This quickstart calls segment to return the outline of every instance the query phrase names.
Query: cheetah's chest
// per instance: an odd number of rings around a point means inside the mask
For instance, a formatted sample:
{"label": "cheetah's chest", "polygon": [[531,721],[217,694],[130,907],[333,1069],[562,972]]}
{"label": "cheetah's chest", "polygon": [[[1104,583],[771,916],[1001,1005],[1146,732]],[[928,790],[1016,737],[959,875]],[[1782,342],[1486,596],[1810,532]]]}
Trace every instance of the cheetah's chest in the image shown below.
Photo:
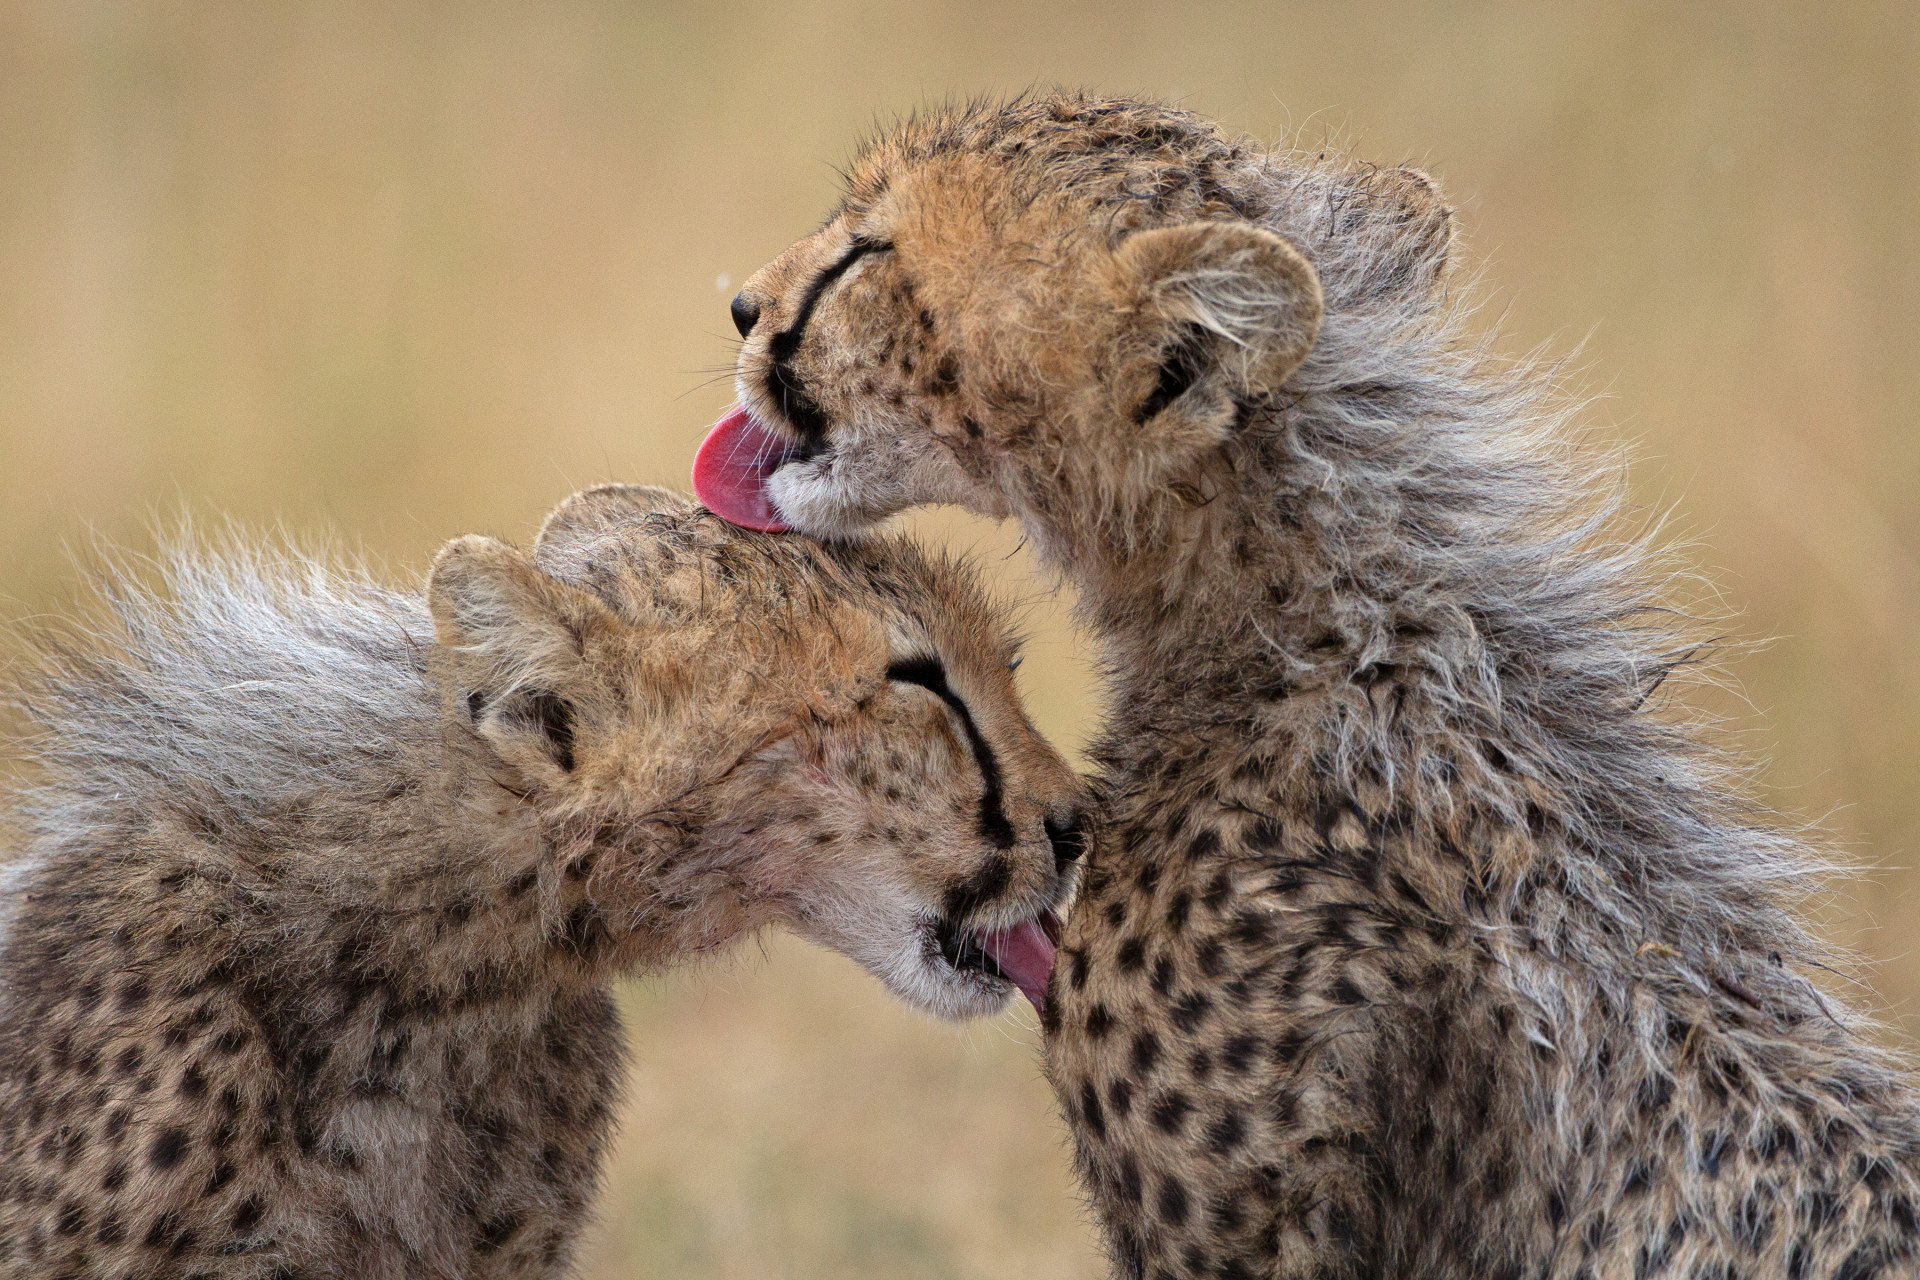
{"label": "cheetah's chest", "polygon": [[1151,1276],[1155,1265],[1196,1274],[1252,1274],[1256,1259],[1272,1256],[1276,1158],[1295,1100],[1274,1088],[1274,1055],[1294,1024],[1284,959],[1310,942],[1272,889],[1271,858],[1248,858],[1241,832],[1229,828],[1175,842],[1119,837],[1109,848],[1128,852],[1096,859],[1067,927],[1049,1015],[1049,1070],[1075,1136],[1080,1162],[1125,1265]]}

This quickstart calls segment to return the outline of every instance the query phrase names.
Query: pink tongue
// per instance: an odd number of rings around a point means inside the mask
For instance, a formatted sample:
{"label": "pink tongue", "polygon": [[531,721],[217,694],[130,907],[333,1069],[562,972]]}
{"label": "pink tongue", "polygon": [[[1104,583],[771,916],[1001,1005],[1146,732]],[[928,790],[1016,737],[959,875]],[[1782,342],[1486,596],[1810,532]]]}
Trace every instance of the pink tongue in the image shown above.
{"label": "pink tongue", "polygon": [[1014,981],[1037,1010],[1044,1009],[1049,979],[1055,963],[1055,948],[1037,920],[1030,920],[1011,928],[981,935],[982,945],[1006,975]]}
{"label": "pink tongue", "polygon": [[790,446],[761,427],[742,406],[736,406],[712,427],[696,453],[692,475],[693,491],[708,508],[731,523],[762,532],[783,532],[791,528],[777,514],[766,491],[766,479],[790,451]]}

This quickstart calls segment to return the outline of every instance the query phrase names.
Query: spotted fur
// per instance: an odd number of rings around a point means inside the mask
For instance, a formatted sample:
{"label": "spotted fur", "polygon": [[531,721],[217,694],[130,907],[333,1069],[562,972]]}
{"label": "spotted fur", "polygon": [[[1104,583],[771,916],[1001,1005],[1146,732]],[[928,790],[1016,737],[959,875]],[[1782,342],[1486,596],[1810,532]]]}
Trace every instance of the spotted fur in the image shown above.
{"label": "spotted fur", "polygon": [[[424,596],[279,553],[181,543],[160,560],[161,592],[116,569],[100,576],[101,609],[27,637],[27,666],[5,690],[38,730],[18,745],[34,776],[9,807],[20,835],[0,885],[0,1277],[555,1277],[565,1272],[606,1154],[624,1061],[610,978],[714,954],[753,929],[779,924],[848,953],[918,1006],[953,1018],[999,1009],[1009,984],[945,962],[933,931],[943,912],[975,928],[1030,917],[1063,892],[1050,826],[1074,824],[1081,785],[1026,721],[1011,686],[1002,618],[960,565],[936,563],[895,541],[840,552],[737,532],[663,491],[609,488],[577,496],[551,517],[531,555],[486,538],[456,540],[438,558]],[[940,664],[967,723],[940,696],[887,674],[901,660]],[[989,750],[1005,838],[980,828]]]}
{"label": "spotted fur", "polygon": [[[1656,548],[1621,542],[1613,492],[1571,446],[1550,370],[1490,355],[1448,269],[1454,217],[1428,177],[1334,155],[1266,149],[1155,103],[1039,94],[921,116],[866,148],[830,221],[748,281],[739,381],[746,406],[791,445],[767,485],[779,513],[805,533],[848,538],[909,504],[945,501],[1016,520],[1077,596],[1103,651],[1109,710],[1095,747],[1110,825],[1070,920],[1048,1015],[1048,1067],[1119,1274],[1128,1277],[1862,1277],[1916,1274],[1920,1115],[1906,1070],[1873,1047],[1859,1018],[1808,980],[1822,959],[1795,906],[1821,862],[1803,841],[1755,811],[1662,685],[1694,653]],[[873,245],[815,296],[799,332],[795,300],[856,245]]]}

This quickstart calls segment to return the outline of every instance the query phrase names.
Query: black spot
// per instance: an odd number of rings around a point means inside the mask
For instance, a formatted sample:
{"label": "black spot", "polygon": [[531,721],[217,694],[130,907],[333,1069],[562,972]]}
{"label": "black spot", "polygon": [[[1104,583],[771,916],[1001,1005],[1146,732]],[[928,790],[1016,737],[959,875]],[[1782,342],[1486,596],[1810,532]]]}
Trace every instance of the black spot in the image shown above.
{"label": "black spot", "polygon": [[101,1186],[104,1191],[111,1192],[115,1191],[124,1184],[129,1173],[128,1165],[123,1161],[113,1164],[102,1178]]}
{"label": "black spot", "polygon": [[1069,982],[1073,990],[1078,991],[1084,988],[1088,975],[1088,959],[1085,952],[1076,950],[1070,953],[1069,974]]}
{"label": "black spot", "polygon": [[1223,1067],[1236,1074],[1244,1072],[1260,1051],[1260,1042],[1257,1037],[1247,1034],[1239,1034],[1228,1039],[1222,1047],[1220,1056]]}
{"label": "black spot", "polygon": [[96,1241],[104,1245],[117,1244],[125,1238],[124,1224],[118,1215],[109,1210],[102,1218],[101,1223],[95,1234]]}
{"label": "black spot", "polygon": [[490,1253],[496,1251],[508,1242],[520,1228],[521,1222],[517,1214],[505,1213],[490,1218],[478,1228],[475,1247],[480,1253]]}
{"label": "black spot", "polygon": [[1084,855],[1087,844],[1084,815],[1076,813],[1058,824],[1051,816],[1042,821],[1052,849],[1057,873],[1064,875],[1067,869]]}
{"label": "black spot", "polygon": [[1188,1194],[1183,1184],[1175,1177],[1170,1176],[1162,1183],[1157,1202],[1157,1206],[1160,1217],[1169,1226],[1178,1227],[1184,1224],[1189,1210]]}
{"label": "black spot", "polygon": [[1155,993],[1163,997],[1169,997],[1176,977],[1174,967],[1170,957],[1163,955],[1155,964],[1150,983]]}
{"label": "black spot", "polygon": [[1234,942],[1244,946],[1252,946],[1266,942],[1272,934],[1272,919],[1265,913],[1251,910],[1236,912],[1229,935]]}
{"label": "black spot", "polygon": [[1050,1038],[1057,1034],[1061,1025],[1059,1006],[1060,1001],[1049,999],[1043,1003],[1039,1013],[1043,1035]]}
{"label": "black spot", "polygon": [[[950,396],[958,390],[959,364],[951,354],[945,354],[937,361],[927,380],[926,389],[929,394],[936,397]],[[923,311],[923,318],[928,315]]]}
{"label": "black spot", "polygon": [[1182,997],[1174,1003],[1171,1012],[1172,1019],[1177,1028],[1184,1032],[1192,1032],[1206,1016],[1211,1006],[1211,1001],[1204,993],[1193,992]]}
{"label": "black spot", "polygon": [[251,1232],[261,1221],[266,1211],[266,1204],[258,1195],[251,1195],[241,1201],[232,1214],[230,1221],[231,1229],[237,1234],[246,1234]]}
{"label": "black spot", "polygon": [[68,1236],[79,1235],[86,1227],[86,1215],[84,1209],[78,1204],[69,1202],[61,1210],[56,1221],[56,1230],[59,1235]]}
{"label": "black spot", "polygon": [[1627,1196],[1642,1194],[1651,1188],[1653,1172],[1651,1162],[1646,1160],[1635,1160],[1629,1167],[1623,1179],[1621,1194]]}
{"label": "black spot", "polygon": [[1113,1080],[1108,1089],[1108,1107],[1117,1118],[1123,1119],[1130,1113],[1133,1094],[1133,1087],[1130,1081],[1124,1078]]}
{"label": "black spot", "polygon": [[1126,972],[1137,971],[1144,967],[1145,943],[1142,938],[1136,936],[1127,938],[1121,944],[1115,957],[1121,970]]}
{"label": "black spot", "polygon": [[207,1091],[207,1082],[203,1071],[199,1063],[192,1063],[183,1071],[176,1092],[181,1098],[192,1100],[204,1097]]}
{"label": "black spot", "polygon": [[1776,1122],[1763,1131],[1756,1143],[1756,1152],[1762,1160],[1773,1160],[1776,1156],[1783,1155],[1790,1160],[1797,1158],[1798,1144],[1796,1136],[1784,1124]]}
{"label": "black spot", "polygon": [[189,1136],[185,1130],[177,1126],[168,1128],[155,1138],[149,1150],[149,1162],[155,1169],[168,1169],[177,1164],[189,1146]]}
{"label": "black spot", "polygon": [[1862,1244],[1847,1255],[1833,1274],[1833,1280],[1870,1280],[1882,1271],[1885,1258],[1883,1251],[1874,1244]]}
{"label": "black spot", "polygon": [[1143,1073],[1150,1071],[1159,1059],[1160,1045],[1157,1035],[1151,1031],[1141,1031],[1135,1035],[1131,1045],[1130,1054],[1131,1065],[1136,1072]]}
{"label": "black spot", "polygon": [[1093,1134],[1096,1139],[1104,1139],[1106,1132],[1105,1116],[1095,1086],[1091,1080],[1083,1080],[1081,1090],[1081,1115],[1086,1126]]}
{"label": "black spot", "polygon": [[1168,1134],[1177,1134],[1183,1129],[1187,1115],[1193,1110],[1193,1105],[1185,1095],[1178,1091],[1171,1091],[1157,1098],[1150,1109],[1150,1118],[1155,1127]]}
{"label": "black spot", "polygon": [[203,1191],[203,1195],[211,1196],[223,1189],[233,1178],[236,1172],[235,1168],[229,1161],[221,1160],[216,1165]]}
{"label": "black spot", "polygon": [[1175,893],[1170,900],[1166,916],[1170,930],[1177,932],[1183,929],[1189,916],[1191,905],[1190,895],[1186,891],[1182,890]]}
{"label": "black spot", "polygon": [[166,1211],[157,1216],[151,1223],[142,1243],[148,1247],[159,1247],[171,1241],[182,1229],[177,1213],[173,1211]]}
{"label": "black spot", "polygon": [[1245,1118],[1238,1109],[1229,1107],[1224,1114],[1210,1125],[1207,1132],[1207,1139],[1216,1155],[1226,1156],[1244,1141],[1246,1129]]}
{"label": "black spot", "polygon": [[1111,1030],[1115,1021],[1110,1011],[1104,1003],[1096,1002],[1092,1007],[1086,1019],[1086,1033],[1089,1038],[1096,1041],[1103,1039]]}

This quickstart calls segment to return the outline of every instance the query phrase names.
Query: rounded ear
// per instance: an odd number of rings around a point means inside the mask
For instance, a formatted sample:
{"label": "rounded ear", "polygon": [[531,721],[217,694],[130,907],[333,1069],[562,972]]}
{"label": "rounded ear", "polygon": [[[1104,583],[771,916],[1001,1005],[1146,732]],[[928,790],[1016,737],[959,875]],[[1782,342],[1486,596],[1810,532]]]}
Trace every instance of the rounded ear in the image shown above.
{"label": "rounded ear", "polygon": [[450,541],[437,556],[428,579],[427,596],[439,648],[446,664],[450,714],[465,715],[505,762],[532,781],[554,769],[570,774],[576,765],[576,708],[592,689],[585,656],[589,638],[619,629],[620,621],[594,597],[540,572],[523,551],[489,537],[469,536]]}
{"label": "rounded ear", "polygon": [[1357,203],[1378,226],[1378,255],[1386,268],[1373,274],[1380,292],[1416,298],[1433,292],[1445,275],[1455,231],[1454,209],[1434,179],[1421,170],[1405,167],[1372,171],[1360,185],[1365,199]]}
{"label": "rounded ear", "polygon": [[1114,256],[1125,306],[1130,318],[1122,343],[1122,373],[1116,384],[1132,397],[1131,414],[1137,424],[1156,423],[1156,434],[1169,441],[1185,437],[1197,446],[1224,441],[1241,404],[1273,395],[1310,352],[1319,332],[1323,309],[1321,287],[1313,268],[1293,246],[1272,231],[1244,222],[1197,222],[1138,232],[1124,241]]}
{"label": "rounded ear", "polygon": [[606,484],[583,489],[564,500],[548,514],[533,542],[534,563],[549,569],[570,567],[585,550],[656,512],[684,518],[693,514],[697,505],[693,499],[661,486]]}

